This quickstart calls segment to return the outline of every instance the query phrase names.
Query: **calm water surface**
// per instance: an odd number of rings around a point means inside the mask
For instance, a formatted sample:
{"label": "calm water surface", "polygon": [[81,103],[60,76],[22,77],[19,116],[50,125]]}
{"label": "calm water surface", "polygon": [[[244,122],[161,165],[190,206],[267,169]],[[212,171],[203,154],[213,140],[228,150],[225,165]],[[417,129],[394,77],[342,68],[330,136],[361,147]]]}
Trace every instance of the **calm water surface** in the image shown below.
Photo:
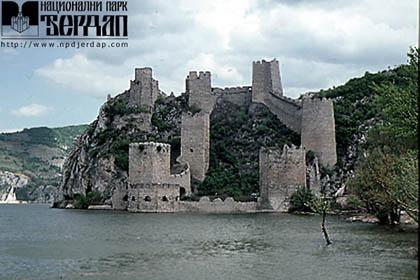
{"label": "calm water surface", "polygon": [[417,247],[416,233],[396,232],[380,226],[357,223],[348,223],[337,217],[328,217],[328,228],[334,245],[325,248],[320,232],[319,217],[277,214],[221,215],[166,214],[133,214],[121,212],[110,212],[50,209],[45,205],[0,205],[0,279],[232,279],[417,279],[417,259],[413,259],[413,248]]}

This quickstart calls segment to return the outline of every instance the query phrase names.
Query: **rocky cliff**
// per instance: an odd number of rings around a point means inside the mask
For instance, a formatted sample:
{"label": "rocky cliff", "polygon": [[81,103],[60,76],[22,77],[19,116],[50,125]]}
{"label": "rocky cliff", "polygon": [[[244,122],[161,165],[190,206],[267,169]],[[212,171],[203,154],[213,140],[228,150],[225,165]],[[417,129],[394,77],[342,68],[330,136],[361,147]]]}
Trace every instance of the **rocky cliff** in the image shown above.
{"label": "rocky cliff", "polygon": [[[103,201],[109,201],[114,190],[125,188],[127,183],[128,169],[128,152],[129,144],[133,142],[152,141],[158,141],[170,143],[172,148],[172,163],[176,168],[175,159],[179,154],[180,144],[180,132],[181,114],[183,110],[187,110],[185,96],[162,96],[158,98],[151,113],[141,108],[130,106],[130,95],[128,91],[108,100],[101,108],[98,117],[79,138],[64,165],[63,180],[60,190],[61,201],[65,203],[81,195],[85,195],[90,192],[99,193]],[[151,125],[147,124],[147,120],[151,120]]]}

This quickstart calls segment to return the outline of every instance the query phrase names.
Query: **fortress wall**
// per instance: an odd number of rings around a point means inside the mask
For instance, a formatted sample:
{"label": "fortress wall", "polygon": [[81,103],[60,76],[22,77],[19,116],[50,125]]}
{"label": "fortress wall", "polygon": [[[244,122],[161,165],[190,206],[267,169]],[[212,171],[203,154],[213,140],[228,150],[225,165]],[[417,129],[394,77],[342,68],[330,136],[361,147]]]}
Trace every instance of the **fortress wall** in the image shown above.
{"label": "fortress wall", "polygon": [[159,183],[151,183],[147,184],[131,184],[129,188],[128,195],[128,205],[127,210],[131,212],[173,212],[177,211],[178,206],[179,192],[179,186],[175,184]]}
{"label": "fortress wall", "polygon": [[304,98],[302,106],[302,118],[301,141],[306,150],[312,150],[317,156],[321,165],[328,166],[334,166],[337,161],[335,131],[335,125],[333,104],[331,100],[315,98]]}
{"label": "fortress wall", "polygon": [[183,212],[190,212],[213,213],[249,213],[256,212],[257,208],[257,202],[238,202],[229,197],[224,200],[224,201],[219,198],[212,201],[207,197],[202,197],[199,202],[183,201],[179,201],[178,211]]}
{"label": "fortress wall", "polygon": [[301,107],[298,102],[288,99],[284,97],[279,97],[271,93],[267,93],[263,103],[269,108],[272,113],[276,115],[278,119],[290,129],[298,133],[302,132],[301,131],[301,126],[302,112]]}
{"label": "fortress wall", "polygon": [[190,167],[191,176],[197,180],[202,182],[209,167],[210,133],[210,119],[208,113],[200,112],[194,115],[190,113],[185,113],[182,115],[181,134],[181,155],[178,162],[184,163],[188,163]]}
{"label": "fortress wall", "polygon": [[285,145],[283,150],[277,149],[271,149],[261,148],[259,153],[260,179],[260,194],[261,202],[260,207],[264,209],[268,209],[276,211],[287,211],[289,207],[289,202],[291,195],[295,192],[298,187],[306,186],[306,171],[305,150],[302,148],[290,147]]}
{"label": "fortress wall", "polygon": [[300,133],[301,127],[301,107],[300,102],[283,96],[283,90],[282,88],[278,61],[275,59],[269,62],[263,60],[261,61],[253,62],[252,83],[252,102],[261,103],[265,104],[269,108],[271,112],[275,114],[281,122],[285,124],[289,128],[298,133]]}
{"label": "fortress wall", "polygon": [[129,147],[129,184],[150,183],[164,183],[169,182],[170,172],[170,145],[161,143],[146,142],[144,143],[132,143]]}
{"label": "fortress wall", "polygon": [[252,88],[249,86],[244,86],[242,87],[235,87],[220,89],[222,88],[213,88],[212,91],[213,95],[217,95],[217,100],[222,102],[226,101],[237,105],[244,108],[248,108],[252,102]]}
{"label": "fortress wall", "polygon": [[127,183],[124,187],[118,186],[113,190],[111,199],[112,203],[112,208],[115,210],[126,210],[128,206],[128,186]]}
{"label": "fortress wall", "polygon": [[179,185],[179,188],[184,188],[185,190],[185,195],[191,195],[192,192],[191,187],[191,175],[189,167],[188,168],[188,169],[178,174],[171,174],[170,177],[170,183]]}

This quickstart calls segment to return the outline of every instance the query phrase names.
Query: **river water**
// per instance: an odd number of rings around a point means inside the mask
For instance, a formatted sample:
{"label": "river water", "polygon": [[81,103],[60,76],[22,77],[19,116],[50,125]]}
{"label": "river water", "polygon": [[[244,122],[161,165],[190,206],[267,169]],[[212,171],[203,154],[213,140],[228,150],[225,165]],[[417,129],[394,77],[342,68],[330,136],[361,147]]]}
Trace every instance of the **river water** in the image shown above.
{"label": "river water", "polygon": [[413,256],[413,250],[418,246],[415,232],[400,232],[376,225],[347,222],[338,217],[328,217],[327,224],[333,244],[325,248],[320,229],[320,217],[283,214],[210,215],[198,214],[137,214],[121,212],[50,209],[45,205],[0,205],[0,279],[233,279],[417,279],[417,260]]}

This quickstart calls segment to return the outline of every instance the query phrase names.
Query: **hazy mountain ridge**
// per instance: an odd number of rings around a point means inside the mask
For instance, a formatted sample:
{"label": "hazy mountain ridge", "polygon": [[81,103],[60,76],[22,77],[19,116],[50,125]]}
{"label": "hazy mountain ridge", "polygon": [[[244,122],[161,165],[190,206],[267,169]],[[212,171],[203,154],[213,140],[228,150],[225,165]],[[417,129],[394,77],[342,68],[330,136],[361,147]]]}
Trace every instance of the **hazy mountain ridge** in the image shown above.
{"label": "hazy mountain ridge", "polygon": [[[0,182],[10,182],[0,184],[0,193],[3,194],[10,191],[10,187],[15,187],[17,199],[24,200],[33,200],[41,202],[45,202],[45,197],[44,192],[50,192],[58,188],[61,182],[61,168],[64,161],[75,140],[87,127],[87,125],[78,125],[56,128],[41,127],[25,129],[21,131],[12,133],[4,133],[0,134],[0,175]],[[19,178],[28,178],[27,183],[16,185],[12,183]],[[13,176],[16,180],[9,180]]]}

